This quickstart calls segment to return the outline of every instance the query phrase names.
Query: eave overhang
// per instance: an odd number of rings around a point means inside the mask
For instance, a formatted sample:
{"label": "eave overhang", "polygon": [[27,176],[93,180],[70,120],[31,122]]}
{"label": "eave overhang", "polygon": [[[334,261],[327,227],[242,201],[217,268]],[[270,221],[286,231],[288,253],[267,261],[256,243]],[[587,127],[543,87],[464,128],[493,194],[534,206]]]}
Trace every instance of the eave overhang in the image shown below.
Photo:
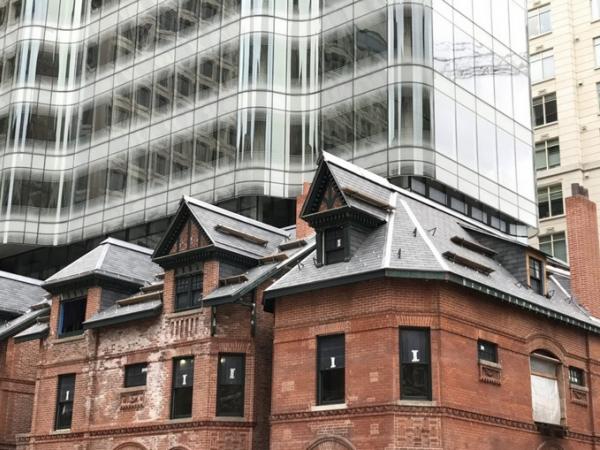
{"label": "eave overhang", "polygon": [[83,322],[83,329],[94,329],[114,326],[129,322],[158,316],[162,310],[162,304],[154,308],[133,312],[129,314],[110,318]]}
{"label": "eave overhang", "polygon": [[41,286],[47,291],[54,295],[68,290],[98,286],[109,289],[130,293],[137,291],[141,287],[145,285],[145,281],[140,280],[130,279],[104,272],[93,271],[50,282],[45,283]]}

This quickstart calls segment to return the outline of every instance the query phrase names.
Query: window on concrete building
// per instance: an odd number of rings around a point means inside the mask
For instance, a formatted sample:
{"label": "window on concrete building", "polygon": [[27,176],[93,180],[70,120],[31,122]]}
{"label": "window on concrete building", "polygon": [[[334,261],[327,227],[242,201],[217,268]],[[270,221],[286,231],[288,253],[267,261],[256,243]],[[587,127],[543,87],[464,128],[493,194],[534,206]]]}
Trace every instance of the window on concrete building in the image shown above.
{"label": "window on concrete building", "polygon": [[73,407],[73,402],[75,386],[75,374],[65,374],[58,377],[57,399],[55,421],[55,429],[67,429],[71,428]]}
{"label": "window on concrete building", "polygon": [[554,58],[551,50],[547,50],[530,56],[531,70],[531,82],[534,83],[540,82],[554,77],[555,72],[554,63]]}
{"label": "window on concrete building", "polygon": [[83,333],[83,323],[85,319],[86,308],[87,302],[86,298],[80,298],[76,299],[61,301],[60,306],[59,318],[58,337],[65,337],[77,335]]}
{"label": "window on concrete building", "polygon": [[176,276],[175,289],[176,293],[175,304],[175,311],[183,310],[199,306],[202,298],[203,288],[203,276],[202,272],[195,272],[193,273],[189,273]]}
{"label": "window on concrete building", "polygon": [[543,295],[544,293],[544,271],[543,262],[536,258],[529,256],[528,259],[528,271],[529,287],[536,292]]}
{"label": "window on concrete building", "polygon": [[564,214],[562,188],[561,184],[556,184],[554,185],[538,188],[538,200],[539,218],[541,219]]}
{"label": "window on concrete building", "polygon": [[401,399],[412,400],[431,400],[432,396],[431,383],[430,348],[430,333],[429,329],[400,329],[400,364]]}
{"label": "window on concrete building", "polygon": [[558,121],[557,108],[557,100],[555,92],[550,94],[544,95],[533,98],[534,126],[540,126]]}
{"label": "window on concrete building", "polygon": [[595,20],[600,19],[600,0],[591,0],[591,12],[592,20]]}
{"label": "window on concrete building", "polygon": [[488,341],[482,340],[478,340],[478,356],[479,360],[496,363],[498,362],[498,357],[497,344]]}
{"label": "window on concrete building", "polygon": [[218,375],[217,398],[217,416],[227,416],[244,417],[245,376],[245,356],[241,354],[219,354]]}
{"label": "window on concrete building", "polygon": [[125,366],[125,371],[124,388],[132,387],[145,386],[147,381],[147,363],[139,363]]}
{"label": "window on concrete building", "polygon": [[595,62],[596,67],[600,67],[600,37],[596,37],[593,41],[594,48]]}
{"label": "window on concrete building", "polygon": [[320,336],[317,339],[317,348],[318,358],[317,362],[318,378],[317,389],[319,405],[336,404],[340,404],[345,402],[345,336],[341,333],[340,335]]}
{"label": "window on concrete building", "polygon": [[551,11],[549,5],[546,5],[530,10],[528,15],[529,23],[529,32],[530,38],[552,31],[551,20]]}
{"label": "window on concrete building", "polygon": [[558,377],[560,368],[560,361],[550,354],[544,351],[537,351],[532,353],[530,358],[531,376],[531,385],[533,416],[534,421],[542,423],[560,425],[562,416],[559,383]]}
{"label": "window on concrete building", "polygon": [[338,227],[325,230],[323,234],[323,244],[324,264],[332,264],[345,261],[345,240],[343,227]]}
{"label": "window on concrete building", "polygon": [[540,250],[555,257],[556,258],[566,262],[567,260],[567,252],[566,241],[564,232],[560,232],[542,236],[539,237],[539,244]]}
{"label": "window on concrete building", "polygon": [[582,387],[584,387],[586,383],[585,384],[585,379],[584,372],[582,369],[575,367],[571,366],[570,368],[569,366],[569,380],[570,384]]}
{"label": "window on concrete building", "polygon": [[555,138],[535,143],[535,156],[536,170],[546,170],[551,168],[560,166],[560,147],[558,138]]}
{"label": "window on concrete building", "polygon": [[191,417],[192,413],[193,386],[194,378],[194,357],[182,357],[173,360],[173,378],[171,404],[171,419]]}

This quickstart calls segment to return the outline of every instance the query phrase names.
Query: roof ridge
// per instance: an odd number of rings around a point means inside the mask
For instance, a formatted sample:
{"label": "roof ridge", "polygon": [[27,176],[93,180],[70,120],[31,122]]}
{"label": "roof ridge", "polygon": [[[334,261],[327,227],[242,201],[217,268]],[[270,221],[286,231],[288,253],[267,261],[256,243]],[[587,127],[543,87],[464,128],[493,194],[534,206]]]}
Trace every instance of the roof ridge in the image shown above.
{"label": "roof ridge", "polygon": [[218,214],[229,217],[273,233],[275,233],[285,237],[289,237],[290,233],[283,230],[239,214],[194,198],[189,196],[184,196],[184,200],[195,205],[196,206],[210,210]]}
{"label": "roof ridge", "polygon": [[16,281],[38,286],[42,285],[44,281],[12,273],[0,270],[0,278],[10,279]]}
{"label": "roof ridge", "polygon": [[135,244],[125,241],[111,237],[109,237],[100,243],[100,245],[109,244],[124,248],[146,254],[150,255],[153,253],[152,249]]}
{"label": "roof ridge", "polygon": [[106,257],[107,253],[110,248],[109,246],[105,246],[103,241],[101,249],[101,253],[95,265],[95,270],[99,270],[102,266]]}

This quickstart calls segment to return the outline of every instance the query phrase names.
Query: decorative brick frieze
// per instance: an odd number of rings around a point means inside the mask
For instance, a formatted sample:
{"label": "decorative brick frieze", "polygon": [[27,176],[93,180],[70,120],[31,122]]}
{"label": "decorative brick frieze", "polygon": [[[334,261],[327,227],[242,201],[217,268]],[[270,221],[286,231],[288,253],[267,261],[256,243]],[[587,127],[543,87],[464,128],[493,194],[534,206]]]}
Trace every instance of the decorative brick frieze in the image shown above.
{"label": "decorative brick frieze", "polygon": [[145,387],[140,389],[134,389],[136,390],[129,389],[125,390],[120,393],[120,410],[136,410],[144,408],[145,392]]}
{"label": "decorative brick frieze", "polygon": [[479,380],[482,382],[491,384],[500,385],[501,383],[502,369],[500,365],[495,363],[482,360],[479,360]]}
{"label": "decorative brick frieze", "polygon": [[571,384],[570,387],[570,391],[571,401],[576,404],[584,406],[588,406],[588,395],[589,393],[587,387],[579,386]]}

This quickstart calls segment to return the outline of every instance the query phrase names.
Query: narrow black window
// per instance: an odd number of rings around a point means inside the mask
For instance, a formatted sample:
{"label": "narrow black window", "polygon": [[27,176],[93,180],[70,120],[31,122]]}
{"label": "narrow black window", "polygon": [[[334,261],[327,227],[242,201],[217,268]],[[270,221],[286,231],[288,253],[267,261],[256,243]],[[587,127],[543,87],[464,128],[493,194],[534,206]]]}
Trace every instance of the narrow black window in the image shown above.
{"label": "narrow black window", "polygon": [[585,386],[585,382],[584,373],[582,369],[575,367],[569,367],[569,378],[570,384],[580,386],[582,387]]}
{"label": "narrow black window", "polygon": [[65,375],[60,375],[58,379],[57,401],[55,423],[55,429],[67,429],[71,428],[73,407],[73,403],[75,384],[75,374],[67,374]]}
{"label": "narrow black window", "polygon": [[199,305],[202,297],[203,285],[202,281],[203,281],[202,273],[195,273],[178,276],[176,279],[176,292],[175,311],[192,308]]}
{"label": "narrow black window", "polygon": [[83,322],[85,321],[86,303],[87,305],[86,298],[69,300],[60,302],[59,328],[58,333],[58,337],[64,337],[77,335],[83,333]]}
{"label": "narrow black window", "polygon": [[400,376],[401,382],[401,399],[416,400],[431,400],[432,396],[431,389],[430,346],[430,333],[428,329],[400,329],[400,342],[401,364]]}
{"label": "narrow black window", "polygon": [[236,354],[219,354],[218,375],[217,398],[217,416],[229,416],[244,417],[245,373],[245,356]]}
{"label": "narrow black window", "polygon": [[171,418],[175,419],[180,418],[191,417],[192,413],[193,386],[194,366],[194,357],[178,358],[173,360],[173,382],[172,393]]}
{"label": "narrow black window", "polygon": [[498,362],[498,358],[497,345],[493,343],[479,339],[478,344],[478,356],[479,360],[481,360],[496,363]]}
{"label": "narrow black window", "polygon": [[543,295],[544,291],[543,278],[543,263],[539,260],[533,257],[529,257],[529,280],[530,288],[536,292]]}
{"label": "narrow black window", "polygon": [[317,346],[318,359],[317,363],[318,367],[318,405],[345,403],[345,335],[333,335],[331,336],[322,336],[318,337]]}
{"label": "narrow black window", "polygon": [[147,363],[141,363],[137,364],[133,364],[125,366],[125,374],[124,387],[133,387],[144,386],[146,385],[147,369]]}
{"label": "narrow black window", "polygon": [[344,232],[343,228],[334,228],[325,230],[323,239],[324,241],[324,246],[325,264],[331,264],[344,261],[345,257],[345,245]]}

